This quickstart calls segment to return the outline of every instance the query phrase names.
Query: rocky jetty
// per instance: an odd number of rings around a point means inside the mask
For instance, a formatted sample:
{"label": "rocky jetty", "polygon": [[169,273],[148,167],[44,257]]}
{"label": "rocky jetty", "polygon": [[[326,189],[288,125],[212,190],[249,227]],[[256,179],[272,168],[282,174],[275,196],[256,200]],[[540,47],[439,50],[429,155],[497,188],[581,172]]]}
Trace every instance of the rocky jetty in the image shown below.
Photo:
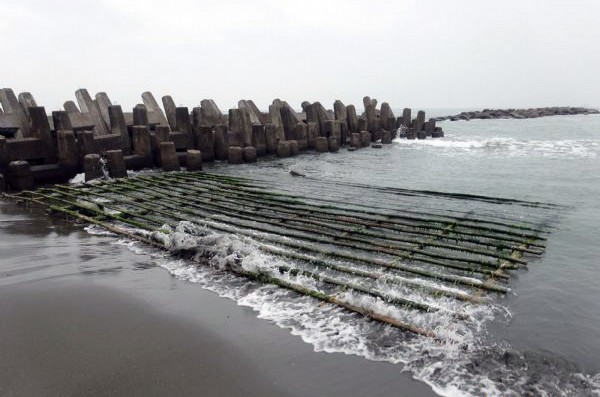
{"label": "rocky jetty", "polygon": [[452,121],[478,119],[521,119],[560,115],[596,114],[600,113],[597,109],[593,109],[580,107],[547,107],[543,108],[517,109],[486,109],[479,111],[473,111],[463,112],[459,114],[450,116],[436,118],[437,121],[449,120]]}

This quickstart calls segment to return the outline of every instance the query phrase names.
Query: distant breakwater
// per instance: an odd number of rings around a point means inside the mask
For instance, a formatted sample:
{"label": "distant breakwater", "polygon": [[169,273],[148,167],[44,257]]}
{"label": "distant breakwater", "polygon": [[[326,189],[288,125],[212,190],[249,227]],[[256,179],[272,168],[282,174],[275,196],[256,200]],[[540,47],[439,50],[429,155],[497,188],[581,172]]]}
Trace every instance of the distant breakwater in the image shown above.
{"label": "distant breakwater", "polygon": [[99,92],[93,98],[85,88],[75,91],[75,99],[64,102],[63,109],[47,114],[44,106],[39,106],[31,93],[22,91],[17,97],[11,88],[2,88],[0,94],[0,190],[28,190],[38,185],[66,181],[82,172],[87,180],[105,177],[118,178],[127,177],[127,170],[158,167],[166,171],[174,171],[184,167],[189,170],[200,170],[204,162],[225,161],[231,164],[250,163],[256,162],[258,157],[270,155],[285,157],[293,156],[307,150],[319,152],[336,152],[343,146],[350,151],[365,147],[380,148],[397,137],[412,139],[441,138],[444,134],[434,119],[426,120],[424,111],[419,110],[413,120],[411,108],[405,108],[401,117],[396,117],[388,103],[383,101],[378,109],[378,101],[367,96],[363,98],[364,113],[360,114],[352,104],[346,105],[339,100],[334,101],[333,109],[329,110],[319,102],[301,102],[302,112],[297,112],[285,101],[276,98],[264,113],[250,100],[240,100],[237,107],[223,114],[213,99],[204,99],[195,108],[177,107],[171,95],[162,96],[162,109],[151,92],[144,92],[141,96],[142,102],[128,112],[113,103],[105,92]]}
{"label": "distant breakwater", "polygon": [[435,121],[441,121],[448,120],[452,121],[478,119],[522,119],[543,117],[550,116],[565,115],[596,114],[600,113],[597,109],[586,108],[582,107],[546,107],[542,108],[516,109],[486,109],[479,111],[471,111],[461,112],[460,114],[436,118]]}

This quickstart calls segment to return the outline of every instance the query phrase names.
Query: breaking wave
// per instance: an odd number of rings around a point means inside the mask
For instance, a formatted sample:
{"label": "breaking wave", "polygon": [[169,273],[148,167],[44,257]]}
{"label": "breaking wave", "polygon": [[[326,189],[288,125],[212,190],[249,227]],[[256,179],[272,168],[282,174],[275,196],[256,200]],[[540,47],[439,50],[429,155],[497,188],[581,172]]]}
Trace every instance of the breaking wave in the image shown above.
{"label": "breaking wave", "polygon": [[447,154],[468,152],[472,154],[491,155],[498,155],[514,157],[536,156],[545,157],[557,157],[596,158],[600,152],[600,141],[596,140],[520,140],[508,137],[489,137],[477,136],[459,137],[448,135],[444,138],[440,139],[410,140],[397,138],[394,142],[401,148],[406,148],[428,150],[437,150]]}
{"label": "breaking wave", "polygon": [[[166,245],[171,252],[155,252],[153,257],[157,264],[179,279],[193,283],[256,311],[259,318],[269,321],[301,338],[318,352],[335,352],[360,356],[366,359],[397,364],[399,372],[408,371],[413,377],[426,383],[440,396],[510,396],[533,395],[558,396],[600,396],[600,376],[593,377],[579,373],[575,367],[562,359],[536,353],[515,351],[506,343],[491,343],[487,337],[486,326],[491,320],[508,321],[512,315],[498,300],[475,304],[444,298],[436,301],[440,308],[452,312],[460,305],[461,312],[466,315],[468,321],[452,321],[451,317],[440,313],[402,312],[378,298],[366,297],[349,290],[338,292],[336,297],[385,314],[401,317],[408,316],[411,322],[433,329],[438,333],[438,339],[410,334],[355,314],[333,305],[322,305],[316,300],[273,285],[254,282],[224,270],[236,267],[251,271],[275,272],[285,259],[269,255],[258,248],[254,240],[233,234],[212,232],[204,226],[182,221],[174,230],[167,226],[149,236]],[[321,291],[322,286],[313,278],[297,274],[277,274],[288,282]],[[101,231],[93,228],[87,230],[95,234]],[[390,288],[383,283],[380,288]]]}

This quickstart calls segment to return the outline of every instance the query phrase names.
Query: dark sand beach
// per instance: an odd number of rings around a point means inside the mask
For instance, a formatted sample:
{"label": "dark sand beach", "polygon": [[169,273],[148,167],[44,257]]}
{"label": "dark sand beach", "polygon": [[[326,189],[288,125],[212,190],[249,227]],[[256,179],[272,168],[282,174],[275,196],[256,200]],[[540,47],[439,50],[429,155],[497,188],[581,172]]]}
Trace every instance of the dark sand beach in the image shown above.
{"label": "dark sand beach", "polygon": [[0,395],[5,396],[362,396],[434,396],[428,385],[415,381],[397,365],[371,361],[355,356],[314,352],[313,347],[287,331],[257,317],[255,312],[192,284],[175,279],[163,269],[154,266],[149,254],[134,254],[126,246],[111,244],[115,238],[90,235],[59,220],[48,220],[44,214],[34,212],[25,216],[13,204],[2,204],[0,228],[0,336]]}

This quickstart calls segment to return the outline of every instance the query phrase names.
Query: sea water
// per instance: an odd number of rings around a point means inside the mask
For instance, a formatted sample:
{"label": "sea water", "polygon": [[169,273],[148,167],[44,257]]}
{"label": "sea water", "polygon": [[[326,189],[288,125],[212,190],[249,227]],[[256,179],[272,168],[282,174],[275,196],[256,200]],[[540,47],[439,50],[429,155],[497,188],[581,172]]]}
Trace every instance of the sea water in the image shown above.
{"label": "sea water", "polygon": [[[481,305],[463,303],[447,298],[433,302],[446,311],[458,310],[468,315],[470,321],[458,322],[440,313],[408,313],[400,311],[380,300],[346,291],[341,296],[344,300],[436,330],[443,341],[410,335],[337,308],[274,286],[257,284],[218,270],[239,259],[248,269],[277,267],[282,260],[260,252],[251,239],[233,234],[212,232],[201,226],[183,223],[169,233],[155,236],[175,248],[195,247],[202,258],[209,257],[213,267],[201,266],[193,258],[175,259],[168,254],[154,254],[155,261],[176,277],[194,283],[255,310],[257,316],[289,330],[319,351],[353,354],[372,360],[390,362],[428,384],[440,395],[505,395],[592,396],[600,394],[600,271],[600,116],[561,116],[524,120],[477,120],[439,123],[447,133],[444,139],[410,140],[398,139],[381,149],[369,149],[331,154],[311,154],[232,167],[217,164],[210,171],[258,179],[274,188],[299,194],[358,204],[410,207],[418,211],[420,204],[399,196],[374,192],[366,194],[360,186],[395,188],[471,194],[557,204],[556,209],[541,211],[524,208],[508,209],[506,214],[527,221],[541,220],[552,225],[543,257],[532,260],[526,269],[518,271],[510,284],[511,292],[505,297],[497,296]],[[441,211],[469,211],[455,203],[439,200],[422,205]],[[319,290],[319,284],[312,278],[297,275],[291,282]],[[290,177],[290,169],[306,175],[306,179]],[[141,246],[121,240],[121,244],[139,250]],[[486,207],[464,201],[463,206],[473,205],[481,212]],[[88,229],[90,233],[104,233],[94,227]]]}

